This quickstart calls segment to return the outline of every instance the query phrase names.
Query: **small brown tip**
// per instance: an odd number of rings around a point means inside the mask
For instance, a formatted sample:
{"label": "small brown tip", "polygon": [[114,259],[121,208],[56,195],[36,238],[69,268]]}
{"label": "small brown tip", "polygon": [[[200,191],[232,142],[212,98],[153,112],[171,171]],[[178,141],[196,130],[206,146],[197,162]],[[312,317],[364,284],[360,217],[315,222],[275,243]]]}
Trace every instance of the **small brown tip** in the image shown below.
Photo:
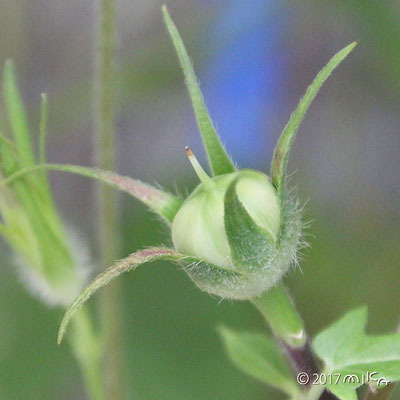
{"label": "small brown tip", "polygon": [[189,147],[190,146],[186,146],[185,149],[186,155],[189,157],[193,156],[193,153]]}

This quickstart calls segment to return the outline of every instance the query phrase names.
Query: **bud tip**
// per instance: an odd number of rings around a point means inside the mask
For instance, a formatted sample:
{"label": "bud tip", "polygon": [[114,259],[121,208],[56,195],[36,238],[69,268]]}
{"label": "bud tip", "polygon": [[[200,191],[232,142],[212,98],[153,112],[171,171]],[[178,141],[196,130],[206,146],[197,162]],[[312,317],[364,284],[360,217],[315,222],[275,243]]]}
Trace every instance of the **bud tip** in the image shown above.
{"label": "bud tip", "polygon": [[214,187],[214,183],[212,179],[208,176],[189,147],[190,146],[185,146],[185,151],[187,156],[195,171],[201,182],[204,186],[207,189],[211,189]]}
{"label": "bud tip", "polygon": [[190,157],[194,156],[194,155],[190,148],[188,147],[190,146],[185,146],[185,151],[187,156]]}

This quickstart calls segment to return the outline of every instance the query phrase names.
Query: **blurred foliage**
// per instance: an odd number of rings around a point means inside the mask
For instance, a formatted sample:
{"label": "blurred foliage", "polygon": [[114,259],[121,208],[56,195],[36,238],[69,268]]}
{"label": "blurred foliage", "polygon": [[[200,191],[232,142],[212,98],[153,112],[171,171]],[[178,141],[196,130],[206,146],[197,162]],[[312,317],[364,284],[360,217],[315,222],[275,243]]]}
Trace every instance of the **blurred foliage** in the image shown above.
{"label": "blurred foliage", "polygon": [[[301,65],[306,54],[315,56],[317,65],[322,66],[320,53],[326,43],[343,44],[355,39],[362,39],[347,76],[343,73],[330,87],[343,83],[347,93],[357,92],[360,101],[374,97],[362,115],[376,120],[377,135],[383,144],[379,154],[372,149],[368,160],[386,183],[385,192],[378,185],[367,187],[353,176],[347,183],[348,192],[323,192],[330,183],[324,184],[317,180],[319,171],[308,177],[300,173],[295,178],[302,198],[313,196],[307,208],[307,218],[314,221],[309,230],[312,248],[306,251],[300,270],[291,271],[286,278],[309,330],[313,334],[357,305],[368,304],[370,312],[368,332],[387,332],[395,329],[399,321],[400,245],[398,203],[400,199],[398,185],[398,129],[391,136],[385,124],[389,113],[396,113],[393,124],[396,128],[400,73],[400,18],[397,1],[363,0],[335,0],[331,2],[308,2],[301,5],[282,1],[282,6],[293,18],[286,44],[299,44],[297,62]],[[261,331],[265,328],[262,319],[249,303],[228,302],[200,293],[182,271],[171,265],[159,263],[138,270],[122,278],[124,293],[125,370],[132,400],[183,399],[243,400],[280,399],[280,395],[238,371],[226,357],[215,328],[222,323],[230,327]],[[56,335],[61,312],[46,310],[23,290],[7,248],[1,243],[3,258],[0,268],[0,400],[84,399],[76,365],[66,347],[56,348]],[[171,178],[177,182],[191,181],[182,171],[184,156],[165,161],[156,159],[148,152],[155,127],[159,145],[166,154],[174,131],[186,131],[182,116],[188,109],[188,97],[182,97],[176,107],[176,81],[183,92],[180,72],[166,34],[161,29],[161,18],[157,14],[158,27],[144,33],[135,52],[123,55],[121,70],[121,112],[132,113],[132,105],[139,107],[135,115],[141,122],[124,130],[137,129],[130,133],[133,139],[138,138],[137,147],[126,151],[137,164],[124,160],[121,168],[138,178],[139,162],[145,160],[144,169],[156,166],[161,177],[150,177],[172,187]],[[59,92],[50,95],[50,123],[51,159],[56,159],[60,154],[75,158],[75,152],[88,152],[88,147],[79,142],[89,140],[86,123],[91,110],[91,78],[83,72],[73,82],[60,79]],[[357,122],[357,104],[348,104],[343,96],[328,92],[320,97],[296,143],[295,157],[305,166],[311,154],[306,137],[315,121],[329,114],[315,114],[319,104],[339,112],[348,106],[355,117],[349,122],[349,116],[340,114],[334,133],[346,145],[357,143],[376,144],[366,140],[364,126],[354,127],[354,132],[344,131],[343,118],[348,124]],[[169,244],[160,223],[144,212],[144,207],[124,197],[122,204],[123,256],[146,245],[158,243]],[[214,5],[199,10],[199,2],[189,2],[194,11],[181,16],[179,22],[189,49],[193,49],[196,62],[204,63],[209,50],[208,44],[196,44],[194,39],[199,32],[208,28]],[[66,215],[78,214],[85,225],[95,199],[86,188],[56,176],[53,180]],[[12,46],[11,56],[22,55],[19,63],[30,63],[25,41],[15,35],[16,27],[8,20],[10,40],[2,37],[2,46]],[[299,86],[287,91],[289,97],[301,93],[318,67],[306,59],[307,74],[296,64],[299,73],[289,78]],[[281,124],[286,121],[296,99],[281,110]],[[12,16],[11,21],[29,31],[29,26],[20,22],[30,18]],[[157,112],[162,119],[172,108],[176,108],[168,123],[153,116]],[[335,143],[325,139],[320,143],[336,153]],[[25,76],[30,91],[38,85]],[[349,161],[335,153],[336,164]],[[13,9],[22,8],[22,2],[9,2]],[[166,90],[170,96],[153,105]],[[146,114],[147,131],[140,130],[144,125],[142,114]],[[383,164],[393,150],[397,156]],[[361,173],[360,163],[355,158],[354,167]],[[73,148],[65,144],[69,141],[79,141]],[[40,6],[42,10],[49,5],[42,0]],[[31,109],[38,110],[32,98]],[[339,180],[345,182],[349,177],[341,176]],[[68,63],[80,63],[79,58]],[[154,230],[161,232],[154,238]],[[332,20],[339,25],[326,23]]]}

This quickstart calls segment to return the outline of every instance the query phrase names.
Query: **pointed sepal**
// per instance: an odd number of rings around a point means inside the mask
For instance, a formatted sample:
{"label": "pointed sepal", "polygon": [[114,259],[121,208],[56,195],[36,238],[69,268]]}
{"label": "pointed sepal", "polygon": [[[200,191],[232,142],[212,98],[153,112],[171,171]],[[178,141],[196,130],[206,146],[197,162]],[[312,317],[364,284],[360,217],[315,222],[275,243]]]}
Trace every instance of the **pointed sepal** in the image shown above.
{"label": "pointed sepal", "polygon": [[165,248],[149,248],[134,253],[116,263],[115,265],[109,268],[99,275],[88,285],[67,310],[60,325],[57,341],[59,345],[62,341],[68,325],[71,319],[74,315],[90,297],[92,297],[95,292],[106,285],[112,280],[124,273],[135,269],[139,266],[143,264],[159,260],[181,260],[185,258],[185,256],[171,249]]}
{"label": "pointed sepal", "polygon": [[208,159],[213,175],[219,175],[234,172],[235,168],[232,161],[229,157],[217,133],[206,107],[192,63],[177,28],[169,14],[165,4],[162,9],[165,24],[170,35],[178,56],[185,77],[185,81],[190,95],[198,126],[202,139],[205,148],[207,153]]}
{"label": "pointed sepal", "polygon": [[226,234],[231,251],[231,258],[233,263],[239,271],[248,272],[252,272],[267,267],[271,264],[271,260],[274,256],[275,252],[274,238],[267,230],[260,227],[256,223],[251,217],[239,199],[236,192],[236,188],[238,180],[234,179],[226,191],[224,202],[224,221]]}
{"label": "pointed sepal", "polygon": [[30,140],[29,131],[25,111],[17,85],[12,60],[7,60],[5,64],[3,78],[3,87],[5,103],[6,104],[8,117],[11,127],[11,129],[19,155],[21,167],[29,167],[34,165],[35,161]]}
{"label": "pointed sepal", "polygon": [[3,181],[2,184],[8,184],[26,174],[40,170],[52,170],[71,173],[91,178],[112,186],[117,189],[129,194],[145,204],[154,212],[171,222],[182,204],[183,200],[176,196],[141,181],[112,172],[93,168],[73,165],[55,164],[45,164],[21,170],[12,175]]}
{"label": "pointed sepal", "polygon": [[358,42],[353,42],[333,56],[326,66],[320,71],[301,99],[296,109],[292,114],[279,139],[274,152],[271,168],[271,174],[272,182],[278,191],[279,196],[282,200],[286,178],[286,172],[290,150],[300,125],[307,112],[309,107],[325,81],[330,75],[348,55],[354,48]]}

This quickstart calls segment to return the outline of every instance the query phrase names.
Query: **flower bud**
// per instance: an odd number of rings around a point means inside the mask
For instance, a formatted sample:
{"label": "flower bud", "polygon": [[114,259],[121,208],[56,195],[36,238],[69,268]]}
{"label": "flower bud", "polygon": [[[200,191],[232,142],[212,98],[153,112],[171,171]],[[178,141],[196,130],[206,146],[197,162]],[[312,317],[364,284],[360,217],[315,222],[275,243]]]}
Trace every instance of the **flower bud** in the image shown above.
{"label": "flower bud", "polygon": [[[191,151],[187,147],[187,154],[201,182],[191,195],[186,199],[174,218],[172,225],[172,238],[175,249],[182,253],[202,261],[204,271],[211,270],[210,266],[218,267],[222,271],[235,273],[234,282],[229,280],[234,276],[227,275],[226,279],[201,272],[200,263],[186,270],[199,287],[211,293],[231,298],[248,298],[262,292],[275,284],[289,268],[293,253],[282,241],[282,225],[280,203],[276,192],[267,175],[257,171],[248,169],[221,175],[211,178],[204,172]],[[227,213],[233,210],[227,210],[227,193],[232,186],[243,213],[255,227],[258,236],[254,238],[246,232],[247,226],[239,226],[234,217],[232,223],[237,227],[230,231],[227,222]],[[299,235],[295,235],[295,243],[296,248]],[[284,248],[284,254],[280,253]]]}
{"label": "flower bud", "polygon": [[236,270],[230,258],[230,249],[224,223],[224,200],[227,189],[234,179],[237,179],[236,191],[239,199],[255,223],[265,229],[266,233],[275,242],[279,233],[280,215],[278,201],[275,190],[271,184],[267,175],[253,170],[244,170],[237,172],[218,176],[204,183],[200,183],[194,191],[184,203],[174,218],[172,226],[172,238],[174,246],[180,252],[201,258],[217,266],[230,270]]}

